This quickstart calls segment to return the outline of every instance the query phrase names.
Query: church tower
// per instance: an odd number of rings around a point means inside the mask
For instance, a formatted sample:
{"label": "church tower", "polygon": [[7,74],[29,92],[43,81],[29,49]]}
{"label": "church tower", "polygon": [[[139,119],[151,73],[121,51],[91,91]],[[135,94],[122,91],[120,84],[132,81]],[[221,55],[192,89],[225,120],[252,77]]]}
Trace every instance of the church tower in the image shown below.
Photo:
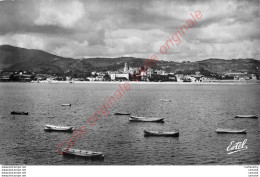
{"label": "church tower", "polygon": [[128,64],[126,63],[128,62],[125,62],[124,71],[124,73],[128,72],[129,68]]}

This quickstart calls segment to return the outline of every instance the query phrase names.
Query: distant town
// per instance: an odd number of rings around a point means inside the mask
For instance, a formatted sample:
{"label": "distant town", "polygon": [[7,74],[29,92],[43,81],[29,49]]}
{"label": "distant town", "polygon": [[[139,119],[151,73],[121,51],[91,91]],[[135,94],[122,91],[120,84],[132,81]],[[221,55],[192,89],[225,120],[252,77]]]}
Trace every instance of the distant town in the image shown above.
{"label": "distant town", "polygon": [[260,78],[255,74],[251,74],[246,71],[239,71],[234,72],[230,71],[223,74],[219,74],[204,72],[204,70],[200,71],[188,72],[177,72],[175,73],[171,72],[167,72],[164,70],[158,70],[150,68],[137,68],[131,67],[126,61],[123,68],[119,70],[115,71],[101,71],[103,72],[93,71],[89,72],[89,76],[84,78],[82,77],[64,76],[60,76],[41,73],[36,73],[29,70],[6,71],[8,70],[1,71],[0,78],[0,82],[44,82],[67,81],[71,83],[75,81],[87,81],[91,82],[100,81],[133,81],[156,82],[203,82],[226,81],[256,81]]}

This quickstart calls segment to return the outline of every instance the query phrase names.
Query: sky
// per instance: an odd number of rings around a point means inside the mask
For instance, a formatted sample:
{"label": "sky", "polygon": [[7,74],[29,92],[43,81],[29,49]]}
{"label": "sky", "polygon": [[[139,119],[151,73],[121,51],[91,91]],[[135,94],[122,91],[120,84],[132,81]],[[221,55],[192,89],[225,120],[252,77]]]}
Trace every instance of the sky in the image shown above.
{"label": "sky", "polygon": [[[39,49],[57,55],[66,57],[79,58],[84,57],[88,58],[101,57],[131,57],[151,58],[152,55],[157,55],[159,60],[176,61],[196,61],[211,58],[233,59],[236,58],[251,58],[260,59],[260,15],[259,0],[252,1],[234,0],[216,0],[212,1],[196,0],[186,0],[182,1],[166,0],[63,0],[0,0],[0,45],[6,44],[31,49]],[[192,19],[191,13],[197,21],[187,31],[184,27],[184,33],[181,37],[177,32],[182,25],[188,26],[187,20]],[[169,42],[173,34],[177,34],[180,40],[179,42],[172,41],[174,45]],[[195,13],[201,11],[201,19],[196,19]],[[168,40],[168,48],[165,42]]]}

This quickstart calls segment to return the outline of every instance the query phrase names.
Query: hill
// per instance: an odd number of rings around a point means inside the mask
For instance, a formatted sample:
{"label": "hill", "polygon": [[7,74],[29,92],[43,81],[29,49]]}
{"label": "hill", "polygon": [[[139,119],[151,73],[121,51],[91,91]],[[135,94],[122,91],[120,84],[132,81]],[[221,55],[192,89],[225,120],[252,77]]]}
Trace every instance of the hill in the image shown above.
{"label": "hill", "polygon": [[28,70],[26,69],[32,70],[36,72],[45,72],[45,71],[53,73],[52,70],[55,70],[62,73],[63,67],[58,65],[62,64],[66,64],[70,62],[73,62],[74,60],[70,58],[65,58],[54,55],[40,50],[28,49],[20,48],[8,45],[4,45],[0,46],[0,69],[11,70]]}
{"label": "hill", "polygon": [[[8,45],[2,45],[0,48],[0,70],[30,70],[36,73],[53,74],[60,75],[64,75],[80,77],[84,77],[88,75],[92,71],[114,71],[122,69],[124,65],[127,61],[130,67],[137,68],[141,66],[145,63],[145,59],[139,58],[130,57],[112,58],[96,58],[80,59],[66,58],[51,54],[40,50],[28,49],[20,48]],[[199,70],[205,73],[213,73],[222,74],[226,72],[233,71],[231,72],[245,71],[259,75],[260,75],[260,61],[253,59],[234,59],[230,60],[218,59],[207,59],[202,61],[192,62],[182,62],[182,63],[170,61],[158,61],[153,69],[160,69],[169,72],[179,73],[184,72],[193,73]]]}

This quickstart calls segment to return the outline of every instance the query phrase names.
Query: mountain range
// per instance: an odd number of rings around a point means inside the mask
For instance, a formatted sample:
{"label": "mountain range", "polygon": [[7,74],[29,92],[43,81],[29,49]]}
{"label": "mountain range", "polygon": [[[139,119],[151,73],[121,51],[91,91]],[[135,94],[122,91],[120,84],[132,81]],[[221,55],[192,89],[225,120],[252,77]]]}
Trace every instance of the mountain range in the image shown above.
{"label": "mountain range", "polygon": [[[28,49],[7,45],[0,45],[0,70],[6,70],[10,71],[21,70],[30,70],[36,73],[47,74],[66,75],[71,76],[75,75],[84,77],[93,71],[116,71],[123,68],[126,61],[130,67],[137,68],[144,65],[146,59],[142,58],[127,57],[111,58],[85,58],[79,59],[69,58],[63,57],[48,53],[42,50]],[[246,59],[230,59],[232,60],[219,59],[213,58],[215,59],[208,59],[200,61],[190,62],[184,62],[164,61],[160,60],[155,64],[153,69],[159,69],[164,70],[168,72],[181,73],[193,73],[196,71],[201,71],[205,73],[210,73],[223,74],[227,72],[244,72],[253,73],[259,76],[260,74],[260,61],[252,58]]]}

